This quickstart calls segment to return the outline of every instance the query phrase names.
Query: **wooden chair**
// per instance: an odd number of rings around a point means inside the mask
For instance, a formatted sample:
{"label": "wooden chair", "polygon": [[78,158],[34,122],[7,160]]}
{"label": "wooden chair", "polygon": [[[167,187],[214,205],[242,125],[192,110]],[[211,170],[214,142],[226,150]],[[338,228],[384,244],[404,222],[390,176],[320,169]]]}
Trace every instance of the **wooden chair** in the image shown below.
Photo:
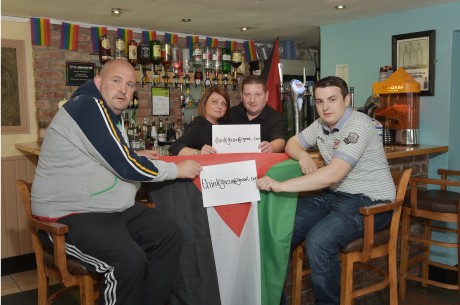
{"label": "wooden chair", "polygon": [[[457,229],[453,229],[433,225],[433,220],[456,224],[456,228],[460,225],[460,193],[447,189],[448,186],[460,186],[460,181],[447,180],[449,176],[460,176],[460,171],[453,170],[439,169],[437,173],[441,175],[441,179],[415,178],[411,179],[411,185],[410,196],[407,196],[403,207],[401,237],[400,278],[400,300],[404,301],[406,290],[406,281],[411,280],[421,282],[424,287],[431,285],[448,289],[459,290],[459,298],[460,294],[459,284],[460,282],[460,271],[458,267],[436,262],[430,260],[430,249],[431,245],[450,248],[457,248],[458,261],[460,261],[460,254],[458,250],[460,242],[460,237]],[[444,269],[452,270],[457,272],[457,284],[449,284],[429,279],[429,265]],[[423,219],[425,231],[423,236],[416,236],[410,232],[410,228],[411,220],[415,218]],[[445,242],[437,240],[433,240],[431,235],[432,231],[457,234],[457,240],[454,242]],[[423,246],[421,250],[409,259],[409,243],[416,243]],[[421,276],[416,275],[408,272],[410,267],[422,263]],[[421,188],[420,185],[435,185],[440,186],[439,189],[433,189]]]}
{"label": "wooden chair", "polygon": [[[383,203],[361,208],[360,212],[364,217],[364,236],[351,242],[342,248],[340,252],[341,268],[341,305],[351,305],[355,298],[389,287],[390,305],[394,305],[398,304],[397,281],[396,250],[397,246],[399,223],[403,201],[412,170],[407,169],[401,172],[392,171],[392,176],[397,189],[396,198],[394,202],[388,203]],[[310,273],[310,270],[303,268],[303,262],[305,259],[305,249],[306,245],[304,241],[293,251],[292,258],[292,294],[291,305],[301,305],[301,297],[302,277]],[[354,290],[353,276],[355,267],[361,267],[384,276],[382,280],[378,282],[362,288]],[[388,211],[393,211],[392,218],[388,228],[374,233],[374,216],[379,213],[387,212]],[[377,258],[387,256],[387,270],[368,263],[372,259]]]}
{"label": "wooden chair", "polygon": [[[65,246],[65,235],[68,231],[67,225],[62,224],[55,222],[45,221],[32,216],[30,195],[31,189],[31,184],[21,180],[16,180],[16,186],[22,197],[23,206],[29,221],[29,226],[36,258],[38,283],[38,305],[49,305],[57,298],[65,293],[78,288],[80,289],[80,303],[83,305],[94,305],[99,293],[99,275],[89,273],[82,263],[77,260],[66,255]],[[37,233],[37,230],[42,230],[49,233],[53,236],[53,245],[54,249],[51,251],[44,248],[41,240]],[[53,294],[49,295],[49,279],[58,280],[64,287]]]}

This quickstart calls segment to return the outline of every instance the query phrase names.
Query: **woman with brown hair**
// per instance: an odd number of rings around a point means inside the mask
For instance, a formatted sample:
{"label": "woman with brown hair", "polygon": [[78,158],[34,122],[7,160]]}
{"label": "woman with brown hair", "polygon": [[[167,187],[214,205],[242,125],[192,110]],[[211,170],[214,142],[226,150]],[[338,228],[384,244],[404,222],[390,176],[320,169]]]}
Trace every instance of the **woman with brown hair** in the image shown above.
{"label": "woman with brown hair", "polygon": [[230,97],[226,90],[217,86],[211,86],[206,91],[201,98],[198,107],[198,115],[187,127],[184,133],[181,137],[171,144],[169,150],[172,155],[182,155],[205,154],[215,154],[216,150],[211,146],[212,140],[212,125],[219,124],[225,120],[228,114],[230,103]]}

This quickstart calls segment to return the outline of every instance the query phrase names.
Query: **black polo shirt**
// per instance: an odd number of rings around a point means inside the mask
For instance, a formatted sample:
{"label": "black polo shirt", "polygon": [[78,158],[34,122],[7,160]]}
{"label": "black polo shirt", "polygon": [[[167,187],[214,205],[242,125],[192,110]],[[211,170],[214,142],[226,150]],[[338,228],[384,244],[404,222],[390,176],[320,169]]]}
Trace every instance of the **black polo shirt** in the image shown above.
{"label": "black polo shirt", "polygon": [[246,110],[242,102],[241,102],[236,106],[232,107],[229,112],[229,116],[226,122],[228,124],[260,124],[261,128],[261,141],[266,141],[270,142],[276,139],[282,139],[286,141],[288,140],[287,129],[287,121],[284,115],[267,105],[265,107],[262,111],[255,119],[249,120]]}

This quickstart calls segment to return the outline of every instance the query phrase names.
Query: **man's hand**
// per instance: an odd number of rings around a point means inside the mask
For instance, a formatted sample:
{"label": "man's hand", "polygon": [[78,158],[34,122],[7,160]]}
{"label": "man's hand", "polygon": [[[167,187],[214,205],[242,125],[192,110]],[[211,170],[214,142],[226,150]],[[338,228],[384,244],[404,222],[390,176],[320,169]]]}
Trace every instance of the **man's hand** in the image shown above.
{"label": "man's hand", "polygon": [[137,155],[142,156],[144,156],[148,158],[149,159],[154,160],[159,159],[160,153],[155,150],[139,150],[141,151],[136,151]]}
{"label": "man's hand", "polygon": [[281,188],[282,183],[271,178],[267,176],[263,176],[263,177],[257,180],[256,183],[257,188],[261,190],[278,192],[282,191]]}
{"label": "man's hand", "polygon": [[185,160],[177,164],[178,171],[178,175],[177,178],[188,178],[193,179],[197,176],[199,175],[202,170],[202,166],[197,162],[192,160]]}

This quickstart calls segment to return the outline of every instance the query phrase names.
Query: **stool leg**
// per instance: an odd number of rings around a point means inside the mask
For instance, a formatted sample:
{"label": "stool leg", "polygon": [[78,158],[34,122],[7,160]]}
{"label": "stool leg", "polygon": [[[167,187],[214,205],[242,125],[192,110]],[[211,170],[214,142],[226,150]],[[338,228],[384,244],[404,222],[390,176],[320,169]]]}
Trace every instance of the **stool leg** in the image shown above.
{"label": "stool leg", "polygon": [[302,264],[303,260],[302,256],[304,255],[301,244],[295,248],[292,254],[292,262],[291,293],[291,305],[300,305],[301,303],[302,278]]}
{"label": "stool leg", "polygon": [[341,278],[340,301],[340,305],[352,305],[353,277],[353,261],[348,255],[344,254],[340,254],[341,260]]}
{"label": "stool leg", "polygon": [[411,218],[410,213],[410,209],[404,207],[402,214],[402,222],[400,244],[401,251],[400,258],[400,265],[399,298],[400,302],[405,300],[406,286],[406,279],[408,268],[409,245],[408,240],[408,234],[409,234]]}
{"label": "stool leg", "polygon": [[[424,245],[423,253],[422,274],[423,281],[422,283],[422,287],[428,287],[427,281],[428,281],[429,272],[430,252],[431,248],[431,244],[427,245]],[[425,223],[425,240],[431,240],[432,238],[432,221],[430,220],[426,220]]]}

